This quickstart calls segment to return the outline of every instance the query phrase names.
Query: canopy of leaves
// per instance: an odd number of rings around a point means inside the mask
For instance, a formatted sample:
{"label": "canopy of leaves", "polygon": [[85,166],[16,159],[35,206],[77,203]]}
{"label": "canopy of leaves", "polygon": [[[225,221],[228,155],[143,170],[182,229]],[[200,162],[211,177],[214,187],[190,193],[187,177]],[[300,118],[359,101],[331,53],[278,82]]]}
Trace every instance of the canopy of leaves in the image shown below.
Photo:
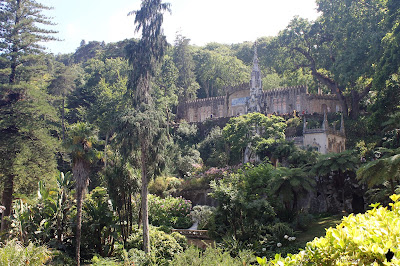
{"label": "canopy of leaves", "polygon": [[284,131],[286,127],[286,125],[283,118],[273,115],[269,117],[259,113],[250,113],[242,116],[231,118],[228,124],[224,127],[223,132],[225,139],[229,145],[232,153],[241,154],[248,145],[251,145],[252,150],[259,153],[267,149],[275,143],[285,139]]}

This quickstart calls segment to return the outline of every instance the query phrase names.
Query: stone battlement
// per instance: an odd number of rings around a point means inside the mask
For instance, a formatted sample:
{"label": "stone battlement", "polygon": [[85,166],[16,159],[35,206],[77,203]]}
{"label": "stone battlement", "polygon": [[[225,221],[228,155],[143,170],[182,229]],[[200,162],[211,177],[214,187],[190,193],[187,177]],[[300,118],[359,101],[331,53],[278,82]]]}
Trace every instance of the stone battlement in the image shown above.
{"label": "stone battlement", "polygon": [[219,96],[215,97],[205,98],[193,100],[183,102],[186,104],[198,103],[211,102],[220,100],[224,100],[225,98],[225,96]]}
{"label": "stone battlement", "polygon": [[299,93],[304,92],[302,93],[307,93],[307,87],[303,85],[299,86],[287,87],[277,88],[270,90],[263,91],[264,94],[273,94],[283,92],[295,92]]}

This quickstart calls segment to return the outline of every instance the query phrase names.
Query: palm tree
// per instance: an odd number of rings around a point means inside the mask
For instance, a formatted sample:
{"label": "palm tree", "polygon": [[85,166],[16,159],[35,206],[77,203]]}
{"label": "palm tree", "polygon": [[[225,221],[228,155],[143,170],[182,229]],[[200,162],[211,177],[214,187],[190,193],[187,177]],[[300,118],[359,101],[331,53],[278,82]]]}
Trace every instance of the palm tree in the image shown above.
{"label": "palm tree", "polygon": [[84,194],[89,182],[90,165],[96,160],[100,158],[101,154],[92,146],[98,142],[96,134],[97,132],[90,124],[80,122],[71,126],[68,139],[66,143],[68,149],[71,155],[72,161],[72,170],[75,180],[76,188],[77,210],[76,246],[76,262],[78,266],[80,265],[80,253],[81,231],[82,209],[82,203]]}
{"label": "palm tree", "polygon": [[313,190],[315,185],[315,181],[301,168],[293,168],[279,167],[275,169],[271,182],[270,186],[272,194],[277,196],[281,196],[287,211],[295,211],[297,207],[297,203],[299,196],[304,194]]}

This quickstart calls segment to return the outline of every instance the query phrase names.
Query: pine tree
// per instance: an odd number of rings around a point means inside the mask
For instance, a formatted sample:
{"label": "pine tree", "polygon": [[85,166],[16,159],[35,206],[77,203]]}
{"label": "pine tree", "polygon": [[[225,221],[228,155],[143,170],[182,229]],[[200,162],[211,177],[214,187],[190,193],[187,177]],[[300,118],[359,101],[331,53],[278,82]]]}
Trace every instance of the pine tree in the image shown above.
{"label": "pine tree", "polygon": [[[0,162],[1,176],[4,183],[3,188],[2,203],[6,208],[4,216],[10,215],[13,197],[12,196],[19,178],[29,177],[42,178],[41,174],[48,173],[52,174],[51,170],[55,167],[53,150],[55,146],[54,142],[49,135],[49,120],[54,120],[55,113],[45,100],[46,96],[43,92],[43,84],[33,78],[38,70],[37,63],[41,58],[43,47],[38,43],[56,39],[51,34],[56,32],[45,29],[41,26],[53,24],[41,13],[49,8],[31,0],[6,0],[0,2],[0,116]],[[3,219],[2,230],[7,229],[6,219]]]}
{"label": "pine tree", "polygon": [[161,152],[160,148],[164,146],[165,142],[163,135],[165,135],[163,128],[165,123],[159,113],[155,110],[152,97],[151,82],[155,74],[158,65],[161,61],[165,53],[167,42],[162,30],[163,12],[171,10],[168,3],[161,3],[161,0],[142,0],[141,9],[137,11],[133,11],[128,14],[135,15],[136,32],[141,31],[142,35],[141,39],[137,42],[131,42],[127,47],[127,52],[129,64],[133,67],[128,83],[128,90],[132,98],[133,107],[137,110],[128,111],[121,119],[122,124],[126,124],[126,128],[131,128],[133,133],[131,136],[135,137],[135,143],[134,147],[140,151],[139,162],[141,166],[141,171],[142,185],[141,192],[142,200],[141,205],[143,228],[144,252],[150,253],[149,225],[148,216],[148,183],[149,179],[159,172],[159,166],[162,165],[160,156]]}

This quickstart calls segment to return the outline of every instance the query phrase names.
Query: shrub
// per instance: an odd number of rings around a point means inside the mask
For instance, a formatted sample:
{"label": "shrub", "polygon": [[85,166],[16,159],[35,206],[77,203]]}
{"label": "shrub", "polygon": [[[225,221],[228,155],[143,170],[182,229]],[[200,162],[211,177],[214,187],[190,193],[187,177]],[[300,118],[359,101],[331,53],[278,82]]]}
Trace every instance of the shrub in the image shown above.
{"label": "shrub", "polygon": [[373,265],[400,265],[400,200],[400,195],[392,195],[390,198],[395,202],[390,204],[391,210],[378,204],[370,205],[374,208],[368,211],[364,214],[351,215],[343,218],[342,223],[333,228],[327,229],[325,237],[315,238],[312,242],[308,242],[305,249],[299,253],[294,255],[290,254],[284,259],[280,254],[276,254],[275,259],[269,262],[265,259],[258,258],[259,265]]}
{"label": "shrub", "polygon": [[[175,254],[183,252],[184,248],[186,248],[187,243],[183,239],[178,233],[168,234],[154,227],[150,227],[150,242],[151,256],[150,260],[157,265],[164,264],[173,259],[174,255]],[[126,245],[126,246],[129,251],[128,253],[129,257],[135,257],[141,260],[146,260],[149,259],[140,252],[142,251],[130,250],[135,249],[140,250],[143,246],[143,235],[141,229],[134,229],[134,231],[128,239]]]}
{"label": "shrub", "polygon": [[30,242],[27,246],[23,246],[21,243],[14,239],[15,240],[8,241],[5,245],[0,248],[0,265],[42,265],[46,263],[51,257],[51,253],[46,246],[36,246]]}
{"label": "shrub", "polygon": [[95,256],[94,256],[91,261],[92,264],[90,265],[103,266],[117,266],[121,264],[115,259],[113,258],[106,258]]}
{"label": "shrub", "polygon": [[175,228],[187,228],[191,226],[192,222],[190,215],[189,216],[192,206],[191,201],[183,199],[182,197],[176,198],[170,196],[163,199],[159,197],[153,195],[149,195],[149,221],[152,225],[157,226],[167,226]]}
{"label": "shrub", "polygon": [[224,251],[223,249],[219,248],[213,248],[209,247],[203,252],[199,249],[193,246],[191,246],[184,252],[176,255],[172,261],[170,265],[179,266],[186,266],[193,265],[191,266],[214,265],[227,265],[231,266],[238,265],[238,266],[249,265],[253,257],[253,256],[250,252],[246,251],[241,252],[237,257],[233,258],[228,251]]}
{"label": "shrub", "polygon": [[216,208],[214,207],[209,206],[205,205],[198,205],[193,207],[193,211],[191,211],[190,215],[193,221],[198,222],[198,228],[199,230],[208,229],[209,225],[212,223],[213,217],[213,212],[214,214]]}
{"label": "shrub", "polygon": [[181,185],[182,180],[175,177],[161,176],[159,176],[149,182],[149,193],[162,197],[170,196],[172,193],[176,192],[177,188]]}

